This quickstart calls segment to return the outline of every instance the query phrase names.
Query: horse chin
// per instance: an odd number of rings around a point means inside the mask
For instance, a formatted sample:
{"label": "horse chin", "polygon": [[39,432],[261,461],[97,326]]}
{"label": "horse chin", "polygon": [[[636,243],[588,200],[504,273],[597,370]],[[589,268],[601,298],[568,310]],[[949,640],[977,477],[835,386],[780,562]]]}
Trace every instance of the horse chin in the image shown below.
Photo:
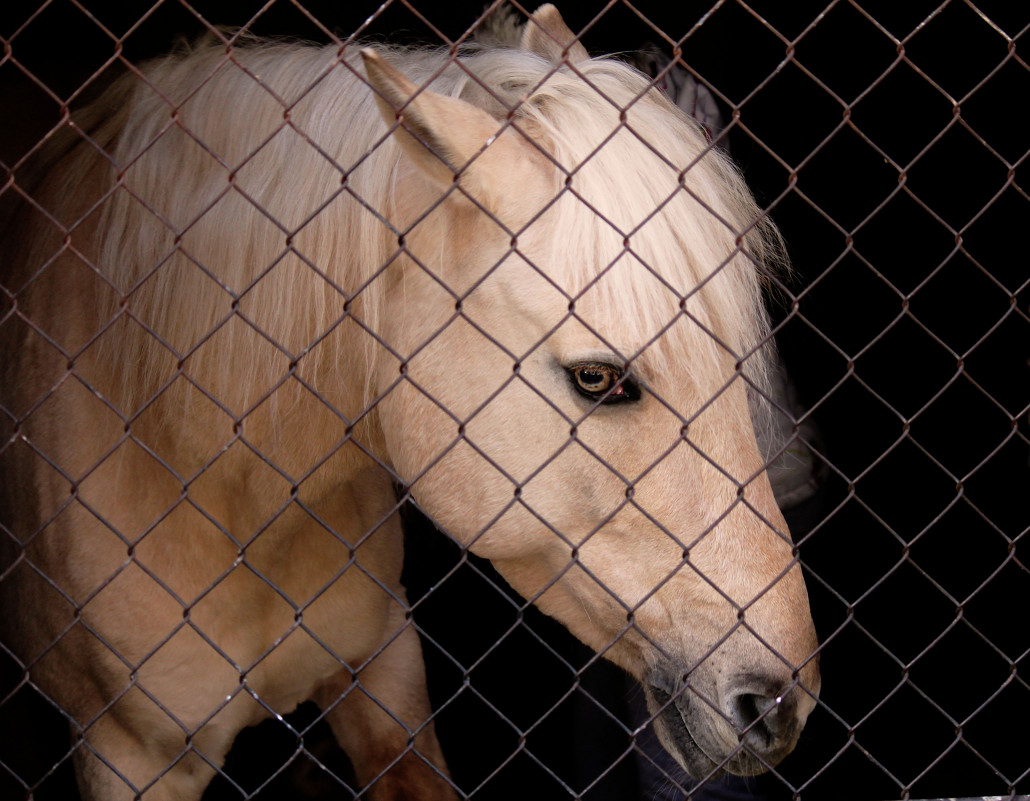
{"label": "horse chin", "polygon": [[715,778],[726,772],[743,776],[753,776],[766,772],[767,766],[742,747],[729,755],[713,757],[699,743],[691,730],[698,731],[704,725],[684,695],[674,701],[672,694],[651,684],[646,691],[654,719],[655,729],[662,744],[677,760],[692,778],[702,780]]}

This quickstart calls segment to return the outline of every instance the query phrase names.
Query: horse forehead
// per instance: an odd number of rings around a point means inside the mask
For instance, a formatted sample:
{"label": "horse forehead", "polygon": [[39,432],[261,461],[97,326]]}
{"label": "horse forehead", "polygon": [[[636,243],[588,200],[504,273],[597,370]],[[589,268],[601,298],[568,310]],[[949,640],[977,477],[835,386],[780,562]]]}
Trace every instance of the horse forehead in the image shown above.
{"label": "horse forehead", "polygon": [[590,253],[566,253],[556,259],[510,251],[499,263],[492,265],[464,305],[466,311],[488,330],[505,325],[514,326],[519,339],[533,338],[512,349],[522,353],[527,347],[545,342],[551,351],[561,355],[608,354],[621,361],[660,362],[696,349],[695,339],[708,336],[696,321],[704,317],[701,296],[685,301],[683,296],[672,291],[666,282],[646,273],[642,276],[618,276],[620,269],[648,269],[617,264],[581,271],[569,267],[573,260],[594,258]]}
{"label": "horse forehead", "polygon": [[502,184],[495,188],[504,199],[503,205],[512,216],[514,225],[518,228],[531,228],[535,219],[554,196],[558,181],[557,170],[544,135],[532,121],[523,121],[519,126],[511,125],[504,127],[488,145],[484,153],[499,160],[493,177]]}

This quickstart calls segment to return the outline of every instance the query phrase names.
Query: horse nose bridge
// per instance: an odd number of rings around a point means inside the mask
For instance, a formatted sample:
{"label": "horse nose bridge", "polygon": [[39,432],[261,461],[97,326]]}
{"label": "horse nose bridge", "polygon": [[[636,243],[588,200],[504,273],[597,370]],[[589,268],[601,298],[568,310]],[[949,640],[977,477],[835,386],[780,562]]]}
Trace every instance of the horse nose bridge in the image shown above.
{"label": "horse nose bridge", "polygon": [[799,564],[791,562],[786,565],[762,587],[758,587],[753,598],[738,611],[739,630],[735,633],[735,648],[745,660],[762,667],[760,671],[784,685],[803,671],[804,678],[814,686],[818,685],[817,669],[815,664],[818,642],[809,606],[807,592]]}
{"label": "horse nose bridge", "polygon": [[801,566],[779,509],[760,511],[747,504],[740,504],[713,531],[705,561],[718,575],[716,582],[726,602],[725,614],[734,617],[725,623],[735,630],[716,653],[716,658],[727,658],[725,675],[733,675],[743,670],[773,685],[785,686],[799,678],[817,693],[819,682],[814,656],[817,652],[818,643]]}
{"label": "horse nose bridge", "polygon": [[796,556],[787,525],[769,490],[768,497],[753,499],[743,493],[718,514],[694,542],[690,554],[703,569],[708,569],[721,588],[737,606],[744,608],[755,603],[764,596],[792,595],[798,591],[794,580],[784,581],[796,565]]}

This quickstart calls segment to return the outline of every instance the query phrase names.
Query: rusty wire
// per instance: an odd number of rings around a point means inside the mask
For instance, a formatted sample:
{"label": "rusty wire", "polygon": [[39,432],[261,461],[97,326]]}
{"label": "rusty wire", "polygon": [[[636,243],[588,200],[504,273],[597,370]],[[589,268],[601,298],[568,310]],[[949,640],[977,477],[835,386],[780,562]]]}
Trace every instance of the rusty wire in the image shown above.
{"label": "rusty wire", "polygon": [[[780,299],[773,333],[823,438],[807,441],[827,474],[820,502],[796,538],[819,629],[826,688],[798,753],[772,771],[758,788],[783,798],[904,798],[984,794],[1013,798],[1030,792],[1030,753],[1021,729],[1030,712],[1026,615],[1030,578],[1025,558],[1030,401],[1030,263],[1018,238],[1030,214],[1025,167],[1030,144],[1017,119],[1030,85],[1025,45],[1030,13],[1017,5],[955,0],[888,5],[860,0],[829,0],[804,8],[738,0],[683,5],[614,0],[588,8],[560,8],[578,36],[593,51],[628,51],[652,38],[674,57],[655,81],[680,68],[711,92],[729,118],[728,128],[712,146],[729,145],[765,210],[783,229],[796,273],[769,278]],[[587,653],[508,589],[488,565],[453,545],[414,509],[407,487],[399,486],[396,508],[431,547],[408,538],[414,557],[431,567],[430,578],[409,577],[410,610],[440,684],[434,691],[435,717],[462,793],[483,800],[529,790],[559,797],[601,797],[635,759],[647,761],[674,786],[684,780],[641,745],[645,737],[615,704],[603,654]],[[334,43],[342,52],[364,38],[392,35],[458,51],[494,4],[447,8],[431,0],[392,0],[359,13],[319,2],[269,2],[257,10],[168,0],[130,11],[84,0],[58,4],[25,0],[2,12],[0,75],[4,119],[27,118],[2,144],[0,202],[35,203],[23,169],[112,69],[127,70],[146,80],[136,62],[168,50],[174,36],[221,38],[229,61],[239,33],[288,34]],[[44,799],[68,782],[72,752],[88,744],[64,741],[70,717],[36,691],[26,666],[5,651],[4,684],[0,688],[0,786],[17,797]],[[220,773],[211,797],[274,798],[288,783],[354,795],[354,779],[326,747],[321,715],[304,713],[278,724],[285,758],[254,773],[241,750]],[[584,773],[562,749],[555,723],[590,719],[608,732],[607,762]],[[443,623],[451,596],[473,588],[499,618],[475,623],[485,641],[477,651]],[[512,677],[496,664],[515,656],[522,676],[543,661],[552,687],[529,713],[525,687],[511,701],[497,688]],[[504,749],[483,748],[465,761],[445,739],[488,719]],[[16,744],[31,703],[43,704],[47,747],[34,762]],[[0,281],[0,325],[34,324],[17,306],[20,289]],[[74,370],[75,357],[103,334],[103,330],[73,353],[51,342],[70,364],[60,381],[89,383]],[[215,648],[184,605],[184,620],[151,653],[187,627]],[[2,408],[4,450],[17,438],[18,417]],[[190,477],[180,476],[187,502],[231,540],[233,534],[187,496]],[[413,258],[399,230],[369,207],[398,239],[397,253]],[[294,353],[262,334],[294,362],[282,381],[299,380]],[[265,526],[295,504],[316,515],[293,495]],[[286,114],[282,125],[317,146]],[[334,410],[348,428],[339,450],[359,423]],[[230,440],[251,447],[240,424]],[[353,556],[335,575],[350,569],[365,570]],[[461,319],[463,297],[447,287]],[[364,203],[344,182],[339,190]],[[72,44],[83,27],[88,43]],[[55,48],[67,56],[48,65]],[[624,604],[630,633],[634,609]],[[59,473],[63,466],[36,450]]]}

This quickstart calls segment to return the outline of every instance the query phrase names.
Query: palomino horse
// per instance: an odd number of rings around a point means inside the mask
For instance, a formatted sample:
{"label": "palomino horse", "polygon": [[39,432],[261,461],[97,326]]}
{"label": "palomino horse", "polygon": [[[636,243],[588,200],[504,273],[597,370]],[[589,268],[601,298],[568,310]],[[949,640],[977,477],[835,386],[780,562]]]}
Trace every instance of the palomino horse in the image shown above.
{"label": "palomino horse", "polygon": [[469,550],[490,560],[513,588],[643,683],[662,742],[693,775],[761,772],[792,750],[818,693],[817,646],[802,573],[755,444],[768,357],[759,265],[775,257],[778,242],[732,167],[647,80],[617,60],[591,59],[550,5],[529,19],[519,48],[487,48],[460,55],[380,49],[353,53],[280,43],[205,46],[148,65],[110,90],[66,131],[71,136],[9,230],[4,330],[4,639],[36,683],[72,720],[78,782],[87,799],[198,799],[240,730],[310,698],[319,703],[373,798],[455,798],[433,728],[418,640],[399,580],[402,558],[396,484]]}

